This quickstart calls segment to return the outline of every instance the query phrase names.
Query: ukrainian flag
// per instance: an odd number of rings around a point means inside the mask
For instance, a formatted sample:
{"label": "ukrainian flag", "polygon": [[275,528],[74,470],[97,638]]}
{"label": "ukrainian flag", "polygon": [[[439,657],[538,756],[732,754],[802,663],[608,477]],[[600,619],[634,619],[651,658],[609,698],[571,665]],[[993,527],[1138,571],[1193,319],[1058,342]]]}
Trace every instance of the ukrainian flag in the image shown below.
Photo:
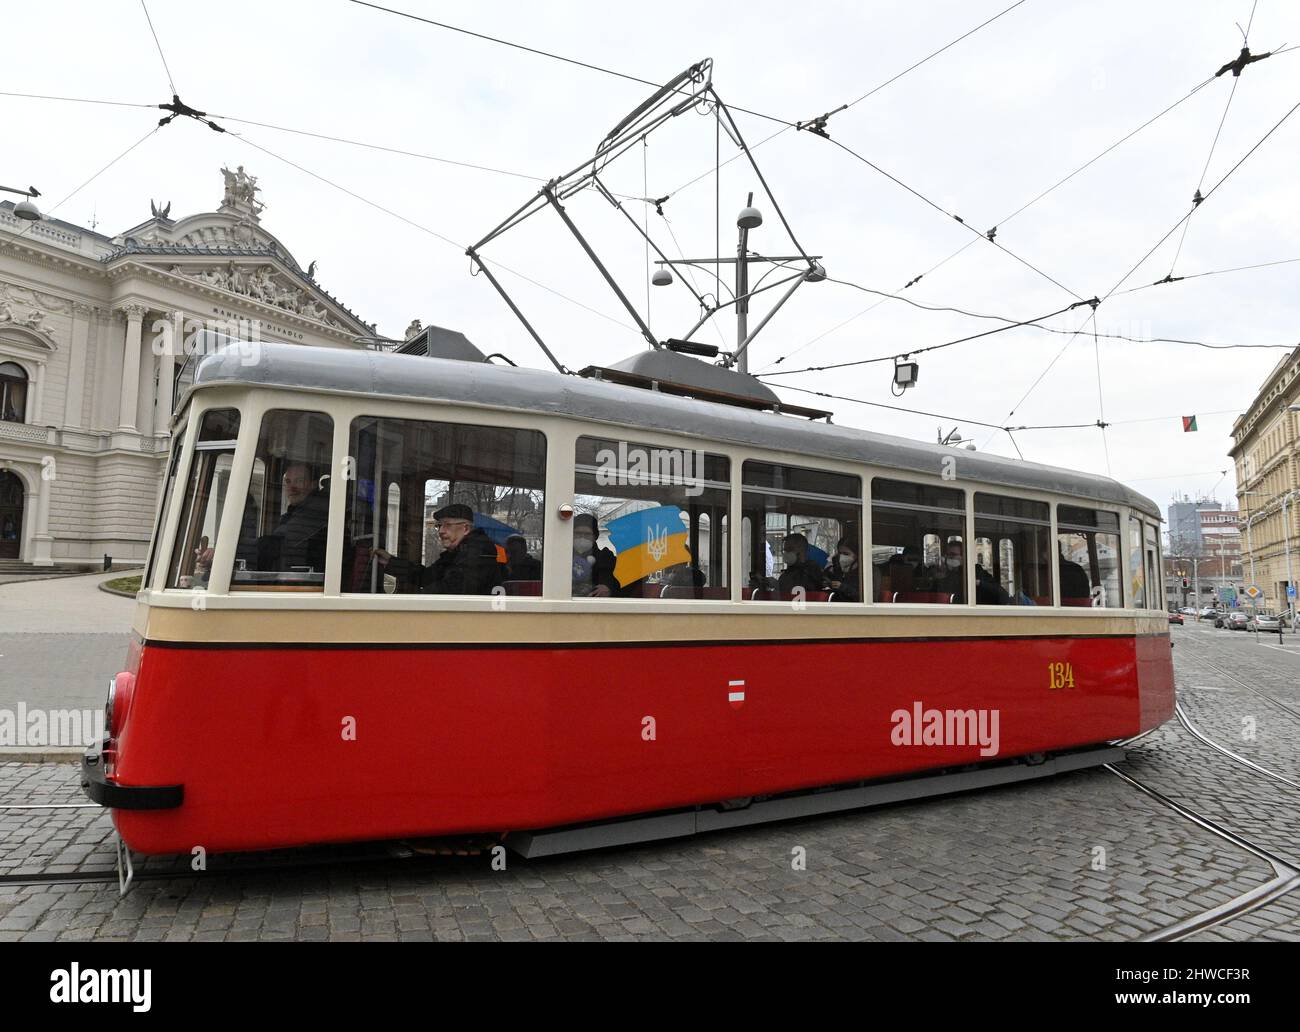
{"label": "ukrainian flag", "polygon": [[691,556],[687,546],[687,528],[685,516],[677,506],[666,505],[634,512],[611,521],[606,528],[609,539],[617,554],[614,575],[621,586],[625,587],[655,572],[678,564],[691,562]]}

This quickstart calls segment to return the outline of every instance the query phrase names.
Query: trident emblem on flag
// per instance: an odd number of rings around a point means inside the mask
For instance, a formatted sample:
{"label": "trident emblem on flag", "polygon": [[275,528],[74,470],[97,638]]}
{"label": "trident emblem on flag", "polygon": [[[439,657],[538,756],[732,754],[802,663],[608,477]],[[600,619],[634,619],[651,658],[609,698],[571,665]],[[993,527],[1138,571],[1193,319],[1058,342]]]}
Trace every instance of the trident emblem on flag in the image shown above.
{"label": "trident emblem on flag", "polygon": [[656,563],[660,562],[666,554],[669,548],[668,536],[668,527],[660,525],[653,525],[647,529],[647,551]]}

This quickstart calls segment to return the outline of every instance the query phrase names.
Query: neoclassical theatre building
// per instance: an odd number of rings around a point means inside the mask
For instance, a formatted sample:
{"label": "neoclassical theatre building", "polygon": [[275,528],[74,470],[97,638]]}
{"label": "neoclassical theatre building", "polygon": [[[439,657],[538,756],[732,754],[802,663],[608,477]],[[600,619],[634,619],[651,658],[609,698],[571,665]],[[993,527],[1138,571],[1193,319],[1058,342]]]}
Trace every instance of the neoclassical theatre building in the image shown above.
{"label": "neoclassical theatre building", "polygon": [[144,559],[168,446],[167,427],[185,354],[158,353],[159,327],[176,324],[177,314],[191,326],[255,326],[264,340],[336,347],[363,347],[375,331],[316,283],[314,261],[304,270],[287,248],[262,227],[257,180],[240,170],[222,170],[226,189],[219,209],[172,220],[169,206],[154,205],[150,219],[114,237],[56,220],[20,221],[11,202],[0,203],[0,567],[99,564],[107,554],[117,566]]}

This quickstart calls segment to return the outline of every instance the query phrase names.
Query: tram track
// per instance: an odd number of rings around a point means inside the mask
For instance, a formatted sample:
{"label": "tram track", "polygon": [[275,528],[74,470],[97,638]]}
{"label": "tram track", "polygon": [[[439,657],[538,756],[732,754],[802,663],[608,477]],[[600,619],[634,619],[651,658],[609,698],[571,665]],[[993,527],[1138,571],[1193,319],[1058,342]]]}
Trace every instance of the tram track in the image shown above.
{"label": "tram track", "polygon": [[[1148,797],[1204,830],[1269,864],[1274,876],[1264,883],[1221,904],[1142,937],[1139,941],[1150,942],[1181,941],[1193,935],[1256,911],[1300,889],[1300,861],[1280,855],[1167,796],[1129,773],[1107,763],[1105,769]],[[1242,756],[1213,739],[1194,724],[1180,701],[1175,701],[1175,715],[1186,732],[1195,740],[1257,776],[1282,785],[1291,790],[1300,791],[1300,783]],[[1199,655],[1196,660],[1235,685],[1248,690],[1295,717],[1300,718],[1300,712]],[[1119,744],[1130,747],[1159,729],[1153,729]]]}
{"label": "tram track", "polygon": [[[276,873],[307,873],[332,870],[339,867],[357,867],[365,864],[386,865],[409,859],[417,855],[415,851],[395,846],[388,851],[303,861],[275,861],[240,864],[195,870],[185,863],[163,870],[136,869],[132,876],[132,883],[144,881],[172,881],[212,877],[240,877]],[[116,867],[63,872],[39,871],[0,873],[0,888],[58,885],[99,884],[118,884],[121,876]]]}

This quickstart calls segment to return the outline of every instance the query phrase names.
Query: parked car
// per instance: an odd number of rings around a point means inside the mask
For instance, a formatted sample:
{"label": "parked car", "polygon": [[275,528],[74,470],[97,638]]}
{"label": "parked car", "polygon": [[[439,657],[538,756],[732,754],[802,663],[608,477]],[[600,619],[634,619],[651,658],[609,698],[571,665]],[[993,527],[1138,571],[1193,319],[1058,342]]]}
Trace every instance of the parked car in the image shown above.
{"label": "parked car", "polygon": [[1214,627],[1219,628],[1226,626],[1226,620],[1229,615],[1227,611],[1219,611],[1216,615],[1214,621]]}
{"label": "parked car", "polygon": [[1226,615],[1224,625],[1227,629],[1234,630],[1246,630],[1248,618],[1244,612],[1231,612]]}
{"label": "parked car", "polygon": [[1254,617],[1247,621],[1246,630],[1257,632],[1279,632],[1281,624],[1280,619],[1276,614],[1266,613],[1256,613]]}
{"label": "parked car", "polygon": [[1214,607],[1205,607],[1200,610],[1199,616],[1202,619],[1210,618],[1214,617],[1217,611]]}
{"label": "parked car", "polygon": [[1177,611],[1184,616],[1191,616],[1195,617],[1197,614],[1197,610],[1193,607],[1187,606],[1189,607],[1182,607]]}
{"label": "parked car", "polygon": [[1177,612],[1171,612],[1169,615],[1169,624],[1174,625],[1172,624],[1184,625],[1184,619],[1182,614]]}

